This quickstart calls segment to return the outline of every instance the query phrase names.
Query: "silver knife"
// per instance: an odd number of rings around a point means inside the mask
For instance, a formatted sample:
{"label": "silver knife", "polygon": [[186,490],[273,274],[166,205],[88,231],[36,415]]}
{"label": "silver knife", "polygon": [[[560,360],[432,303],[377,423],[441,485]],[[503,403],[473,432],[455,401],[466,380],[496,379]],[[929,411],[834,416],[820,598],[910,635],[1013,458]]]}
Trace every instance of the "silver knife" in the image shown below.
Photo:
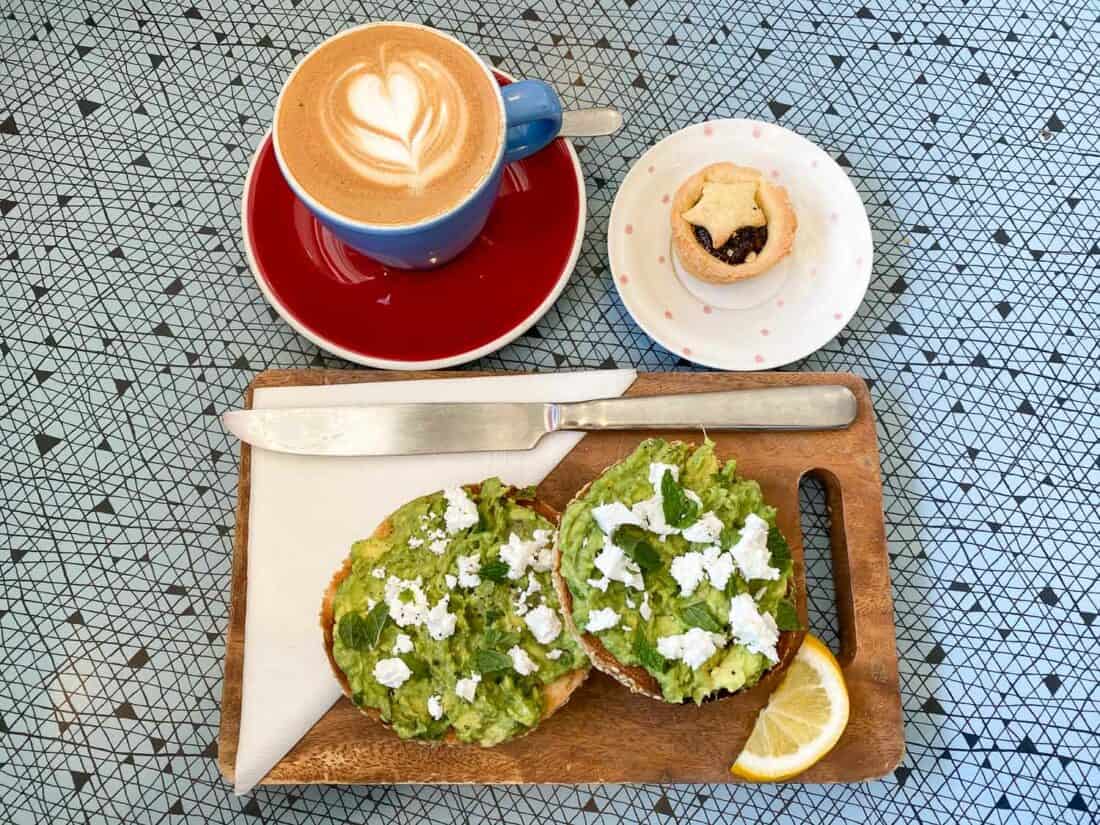
{"label": "silver knife", "polygon": [[414,403],[361,406],[244,410],[225,412],[222,422],[231,433],[253,446],[283,453],[336,456],[397,455],[532,449],[546,433],[570,430],[678,430],[700,428],[711,430],[816,430],[845,428],[856,419],[858,404],[852,392],[843,386],[823,385],[605,399],[570,403]]}

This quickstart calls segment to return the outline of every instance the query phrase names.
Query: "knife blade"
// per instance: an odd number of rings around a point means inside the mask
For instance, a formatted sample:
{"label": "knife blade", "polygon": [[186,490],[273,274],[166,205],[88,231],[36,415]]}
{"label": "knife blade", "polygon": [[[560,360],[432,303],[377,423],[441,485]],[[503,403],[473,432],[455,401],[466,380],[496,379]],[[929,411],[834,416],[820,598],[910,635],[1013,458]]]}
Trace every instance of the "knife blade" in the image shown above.
{"label": "knife blade", "polygon": [[567,430],[678,430],[700,428],[711,430],[811,430],[844,428],[855,420],[859,407],[853,394],[843,386],[822,385],[604,399],[571,403],[413,403],[336,407],[236,410],[223,414],[224,426],[241,440],[256,447],[291,454],[341,456],[398,455],[532,449],[546,433]]}

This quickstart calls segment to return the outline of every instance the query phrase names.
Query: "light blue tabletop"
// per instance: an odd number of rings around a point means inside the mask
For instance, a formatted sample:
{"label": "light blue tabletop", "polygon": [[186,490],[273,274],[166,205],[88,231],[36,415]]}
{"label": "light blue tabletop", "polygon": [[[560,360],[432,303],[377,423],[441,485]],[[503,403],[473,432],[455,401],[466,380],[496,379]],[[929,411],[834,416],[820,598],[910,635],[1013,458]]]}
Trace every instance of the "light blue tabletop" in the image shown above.
{"label": "light blue tabletop", "polygon": [[[1097,580],[1100,461],[1097,398],[1100,157],[1100,10],[1095,3],[896,2],[662,2],[658,0],[419,2],[33,2],[0,5],[0,577],[0,811],[13,823],[54,823],[638,822],[1067,823],[1095,821],[1100,809]],[[265,131],[279,84],[304,49],[351,23],[383,18],[424,20],[458,35],[508,72],[551,80],[568,105],[618,105],[628,122],[616,139],[578,144],[589,187],[588,236],[568,290],[534,330],[477,367],[539,369],[632,365],[648,370],[689,367],[648,340],[625,313],[607,274],[605,231],[614,191],[635,157],[671,130],[711,117],[744,116],[779,122],[818,143],[847,169],[867,205],[877,249],[866,303],[841,335],[791,370],[851,370],[869,379],[879,419],[908,756],[893,775],[860,786],[346,787],[266,788],[238,799],[217,773],[216,754],[237,468],[236,448],[214,415],[237,404],[252,374],[265,367],[338,366],[271,313],[248,272],[239,236],[238,200],[249,156]],[[828,576],[820,518],[806,517],[817,630],[829,638]]]}

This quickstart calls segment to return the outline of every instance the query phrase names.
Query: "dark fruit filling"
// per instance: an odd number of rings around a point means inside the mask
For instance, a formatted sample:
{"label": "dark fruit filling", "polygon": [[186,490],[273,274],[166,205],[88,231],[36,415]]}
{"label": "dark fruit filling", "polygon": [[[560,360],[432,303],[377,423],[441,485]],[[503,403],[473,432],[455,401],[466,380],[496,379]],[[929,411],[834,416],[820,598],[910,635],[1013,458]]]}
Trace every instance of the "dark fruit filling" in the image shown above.
{"label": "dark fruit filling", "polygon": [[751,253],[759,254],[766,244],[767,238],[767,226],[753,227],[743,227],[737,230],[722,247],[714,248],[709,232],[703,227],[693,226],[694,234],[699,244],[711,255],[726,264],[735,265],[743,263]]}

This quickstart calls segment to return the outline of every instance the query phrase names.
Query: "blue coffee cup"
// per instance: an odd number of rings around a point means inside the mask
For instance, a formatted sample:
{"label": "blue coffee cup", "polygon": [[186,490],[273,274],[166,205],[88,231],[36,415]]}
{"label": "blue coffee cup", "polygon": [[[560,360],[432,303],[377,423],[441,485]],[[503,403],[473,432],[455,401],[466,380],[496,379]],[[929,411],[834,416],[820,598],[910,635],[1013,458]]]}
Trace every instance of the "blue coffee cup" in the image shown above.
{"label": "blue coffee cup", "polygon": [[520,80],[498,88],[496,76],[473,51],[456,39],[436,30],[430,30],[461,47],[477,60],[491,83],[499,89],[502,120],[505,126],[504,137],[490,172],[462,201],[445,213],[420,222],[404,225],[375,225],[347,218],[321,204],[306,191],[290,172],[280,150],[278,130],[273,128],[273,145],[280,170],[296,197],[338,238],[361,253],[393,267],[409,269],[431,269],[443,265],[457,256],[473,242],[484,227],[500,188],[504,165],[528,157],[548,145],[560,132],[563,106],[551,85],[539,80]]}

